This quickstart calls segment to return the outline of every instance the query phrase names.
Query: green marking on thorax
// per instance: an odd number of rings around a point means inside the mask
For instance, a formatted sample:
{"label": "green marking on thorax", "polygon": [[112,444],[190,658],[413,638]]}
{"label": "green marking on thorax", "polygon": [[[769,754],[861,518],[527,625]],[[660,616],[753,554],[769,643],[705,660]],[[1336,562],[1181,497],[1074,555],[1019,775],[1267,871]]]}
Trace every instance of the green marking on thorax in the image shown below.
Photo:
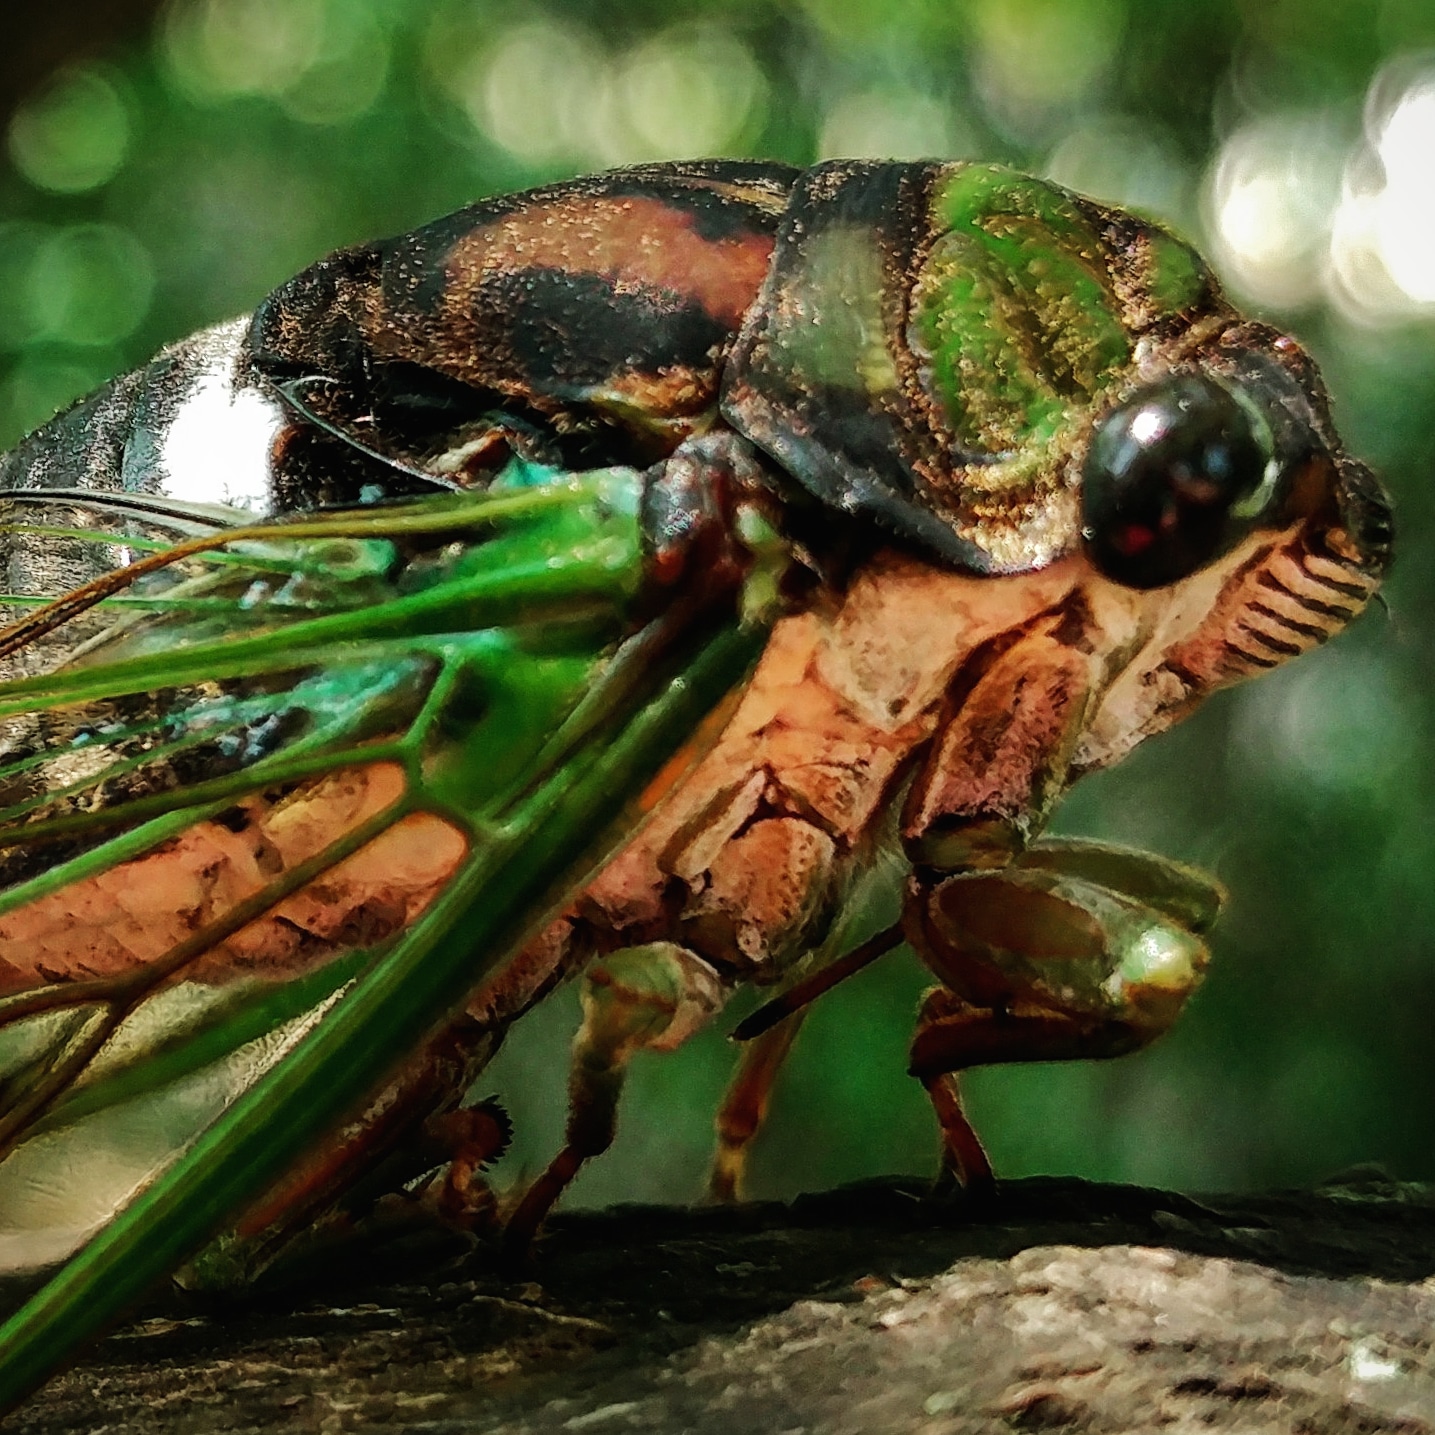
{"label": "green marking on thorax", "polygon": [[994,166],[968,165],[955,168],[933,199],[933,221],[942,230],[914,287],[909,338],[914,352],[930,361],[930,384],[961,439],[982,451],[1001,453],[1047,444],[1067,425],[1074,410],[1091,402],[1129,361],[1131,352],[1098,238],[1071,198],[1053,185]]}
{"label": "green marking on thorax", "polygon": [[1147,288],[1157,311],[1164,315],[1176,315],[1193,305],[1203,296],[1208,284],[1208,277],[1203,262],[1192,248],[1174,236],[1161,230],[1152,230],[1149,241],[1149,266],[1146,278]]}

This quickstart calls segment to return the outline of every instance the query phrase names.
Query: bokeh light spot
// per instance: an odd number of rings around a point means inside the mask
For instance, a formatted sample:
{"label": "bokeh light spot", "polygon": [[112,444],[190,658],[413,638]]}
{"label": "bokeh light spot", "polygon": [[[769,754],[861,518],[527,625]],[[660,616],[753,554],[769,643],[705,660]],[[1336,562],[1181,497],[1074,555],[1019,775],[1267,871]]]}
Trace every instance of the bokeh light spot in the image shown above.
{"label": "bokeh light spot", "polygon": [[1435,69],[1402,55],[1386,66],[1369,85],[1366,120],[1367,146],[1351,156],[1331,244],[1330,297],[1346,316],[1360,323],[1375,325],[1435,314],[1435,147]]}
{"label": "bokeh light spot", "polygon": [[58,229],[36,250],[26,278],[26,303],[36,336],[76,345],[112,345],[131,334],[147,314],[154,286],[153,268],[147,250],[130,231],[113,225],[95,224]]}
{"label": "bokeh light spot", "polygon": [[1105,113],[1071,129],[1053,149],[1044,168],[1045,176],[1089,198],[1134,209],[1170,220],[1183,216],[1189,175],[1174,148],[1157,124],[1119,115]]}
{"label": "bokeh light spot", "polygon": [[961,157],[970,143],[965,127],[952,111],[935,98],[908,90],[874,88],[838,96],[823,116],[818,146],[818,158],[920,159]]}
{"label": "bokeh light spot", "polygon": [[322,0],[180,0],[169,9],[162,28],[162,48],[177,84],[195,99],[214,99],[245,95],[280,95],[298,82],[320,56],[324,18]]}
{"label": "bokeh light spot", "polygon": [[631,141],[615,160],[700,157],[724,151],[741,135],[765,99],[766,81],[750,50],[732,34],[714,25],[668,32],[640,45],[618,63],[616,80]]}
{"label": "bokeh light spot", "polygon": [[583,29],[537,19],[504,31],[474,65],[455,75],[457,96],[477,128],[499,147],[530,163],[549,163],[580,157],[588,147],[587,129],[606,101],[608,70],[605,52]]}
{"label": "bokeh light spot", "polygon": [[1416,303],[1435,303],[1435,73],[1429,73],[1408,90],[1385,125],[1377,146],[1387,179],[1381,199],[1380,249],[1393,279]]}
{"label": "bokeh light spot", "polygon": [[1263,117],[1237,130],[1222,146],[1209,172],[1205,206],[1220,268],[1250,299],[1284,309],[1310,303],[1318,295],[1346,149],[1335,115],[1319,112]]}
{"label": "bokeh light spot", "polygon": [[37,336],[37,326],[29,299],[29,277],[36,255],[54,230],[49,226],[27,221],[12,221],[0,225],[0,348],[9,349],[19,348]]}
{"label": "bokeh light spot", "polygon": [[612,53],[591,34],[570,24],[536,18],[505,31],[463,64],[437,62],[438,80],[485,138],[528,164],[620,165],[659,159],[695,158],[728,151],[757,127],[765,110],[767,79],[748,47],[727,30],[716,26],[684,26],[665,31],[624,52]]}
{"label": "bokeh light spot", "polygon": [[324,42],[316,61],[306,70],[301,79],[279,96],[280,107],[295,118],[310,124],[335,125],[352,122],[372,109],[379,101],[388,78],[389,50],[387,38],[377,27],[362,24],[343,26],[333,23],[332,17],[326,17]]}
{"label": "bokeh light spot", "polygon": [[1126,9],[1114,0],[984,0],[973,8],[972,19],[977,41],[976,69],[984,92],[997,115],[1018,130],[1028,129],[1033,121],[1087,97],[1104,79],[1119,51]]}
{"label": "bokeh light spot", "polygon": [[130,145],[131,125],[128,107],[118,87],[101,72],[91,69],[69,69],[62,72],[17,111],[8,130],[8,151],[17,169],[35,186],[58,193],[78,193],[94,189],[112,179],[124,163]]}

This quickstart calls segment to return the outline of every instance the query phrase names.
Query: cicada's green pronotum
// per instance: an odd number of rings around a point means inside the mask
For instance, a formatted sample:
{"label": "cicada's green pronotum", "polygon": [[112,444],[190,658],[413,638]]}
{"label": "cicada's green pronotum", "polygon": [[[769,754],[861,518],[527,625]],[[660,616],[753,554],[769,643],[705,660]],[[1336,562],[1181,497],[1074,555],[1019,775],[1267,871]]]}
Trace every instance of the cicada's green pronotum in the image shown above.
{"label": "cicada's green pronotum", "polygon": [[[720,1122],[714,1192],[732,1197],[778,1068],[814,995],[907,937],[941,981],[921,1013],[911,1068],[932,1096],[951,1172],[977,1186],[992,1176],[961,1108],[955,1073],[985,1062],[1118,1055],[1158,1036],[1200,979],[1220,890],[1202,875],[1141,853],[1039,836],[1065,786],[1183,716],[1210,691],[1310,648],[1349,622],[1374,592],[1388,556],[1388,512],[1379,484],[1339,447],[1314,368],[1294,342],[1233,312],[1194,252],[1161,229],[1014,172],[979,165],[835,163],[812,170],[717,162],[634,169],[478,205],[395,240],[334,254],[280,289],[248,320],[196,335],[62,415],[4,460],[12,621],[0,641],[15,676],[0,691],[0,1142],[0,1241],[40,1262],[92,1240],[0,1333],[0,1401],[19,1399],[72,1345],[223,1231],[204,1269],[251,1272],[314,1221],[356,1216],[384,1192],[427,1190],[450,1220],[493,1218],[478,1168],[498,1137],[495,1120],[458,1102],[509,1026],[559,981],[581,972],[584,997],[566,1145],[511,1210],[507,1239],[525,1244],[583,1162],[607,1147],[630,1055],[676,1045],[747,981],[785,989],[760,1016]],[[37,1210],[86,1166],[64,1216]],[[877,935],[848,950],[859,906]]]}

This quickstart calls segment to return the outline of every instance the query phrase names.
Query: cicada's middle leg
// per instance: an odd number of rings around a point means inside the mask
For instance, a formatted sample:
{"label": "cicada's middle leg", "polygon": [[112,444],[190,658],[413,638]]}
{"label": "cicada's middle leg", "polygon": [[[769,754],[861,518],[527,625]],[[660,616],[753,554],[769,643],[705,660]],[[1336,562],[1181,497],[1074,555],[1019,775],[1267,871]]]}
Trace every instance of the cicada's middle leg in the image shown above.
{"label": "cicada's middle leg", "polygon": [[618,1108],[631,1059],[639,1050],[672,1051],[709,1021],[722,1005],[723,990],[715,970],[700,958],[673,942],[659,942],[621,950],[590,964],[582,978],[582,1022],[574,1040],[570,1078],[568,1118],[564,1146],[525,1193],[506,1225],[505,1240],[510,1252],[521,1255],[527,1251],[544,1219],[587,1161],[609,1149],[615,1134]]}
{"label": "cicada's middle leg", "polygon": [[805,1009],[793,1012],[747,1045],[715,1119],[717,1145],[709,1180],[709,1197],[716,1202],[732,1202],[740,1199],[750,1149],[765,1121],[776,1081],[797,1037],[806,1014]]}
{"label": "cicada's middle leg", "polygon": [[1137,851],[1091,842],[1039,842],[1002,872],[945,877],[933,883],[912,879],[903,925],[910,943],[943,983],[924,997],[909,1068],[929,1093],[942,1132],[944,1171],[976,1195],[994,1186],[990,1163],[962,1107],[957,1073],[983,1064],[1116,1057],[1143,1047],[1169,1028],[1202,978],[1209,956],[1201,935],[1214,921],[1224,896],[1218,884],[1196,869]]}

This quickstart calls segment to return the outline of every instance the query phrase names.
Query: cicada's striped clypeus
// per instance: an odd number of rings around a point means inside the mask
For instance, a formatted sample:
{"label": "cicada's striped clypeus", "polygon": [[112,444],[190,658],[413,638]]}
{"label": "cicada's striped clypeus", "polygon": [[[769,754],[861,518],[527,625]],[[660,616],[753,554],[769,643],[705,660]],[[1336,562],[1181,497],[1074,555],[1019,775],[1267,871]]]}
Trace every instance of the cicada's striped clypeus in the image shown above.
{"label": "cicada's striped clypeus", "polygon": [[940,979],[920,1017],[911,1068],[932,1094],[950,1172],[980,1188],[992,1175],[961,1110],[955,1072],[980,1063],[1119,1055],[1164,1031],[1200,978],[1220,888],[1199,873],[1134,851],[1040,838],[1061,792],[1230,683],[1313,647],[1352,619],[1375,591],[1389,554],[1388,508],[1378,482],[1339,445],[1315,368],[1295,342],[1232,311],[1197,254],[1163,229],[1010,170],[971,163],[704,164],[640,167],[482,203],[406,235],[334,254],[274,292],[251,317],[187,339],[58,417],[3,461],[10,602],[0,775],[3,1203],[10,1251],[50,1259],[94,1239],[1,1333],[0,1394],[17,1399],[67,1347],[224,1229],[206,1267],[249,1273],[313,1222],[358,1216],[383,1192],[427,1190],[456,1219],[492,1216],[478,1168],[503,1139],[498,1115],[458,1103],[509,1027],[560,980],[581,973],[584,995],[566,1145],[511,1210],[508,1238],[523,1245],[583,1162],[607,1147],[628,1058],[678,1044],[748,981],[782,990],[739,1034],[753,1038],[720,1118],[714,1191],[730,1196],[807,1001],[906,937]]}

